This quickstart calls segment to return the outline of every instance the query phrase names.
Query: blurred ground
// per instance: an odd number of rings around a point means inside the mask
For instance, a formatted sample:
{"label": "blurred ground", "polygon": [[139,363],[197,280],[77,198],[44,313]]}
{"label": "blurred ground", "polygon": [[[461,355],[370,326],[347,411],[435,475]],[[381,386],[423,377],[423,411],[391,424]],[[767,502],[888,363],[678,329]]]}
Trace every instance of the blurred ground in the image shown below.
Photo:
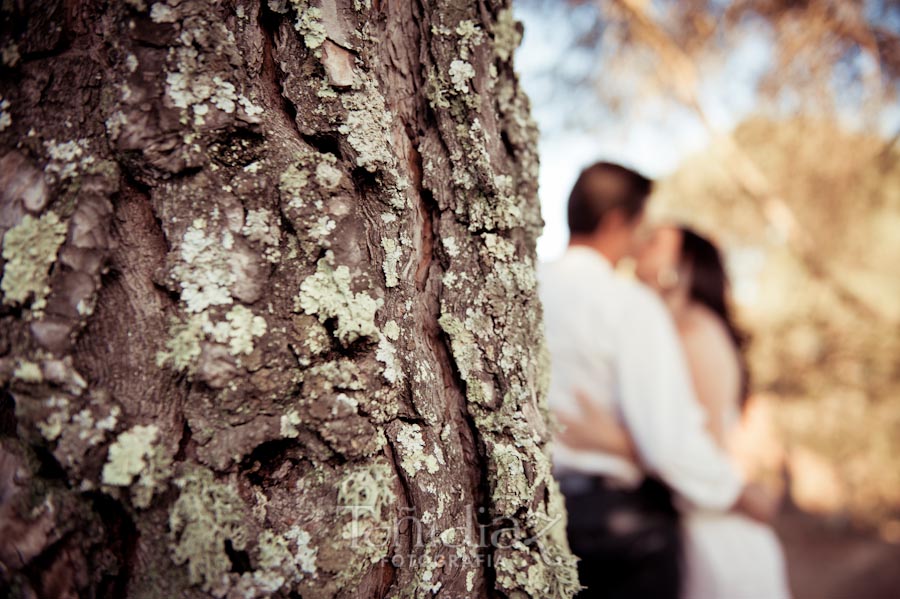
{"label": "blurred ground", "polygon": [[854,530],[849,525],[831,523],[826,519],[806,513],[791,505],[784,510],[775,523],[775,527],[784,545],[794,599],[897,599],[900,595],[900,544],[883,541],[876,530]]}
{"label": "blurred ground", "polygon": [[742,427],[733,449],[750,478],[768,482],[773,489],[784,494],[784,507],[773,525],[784,546],[794,599],[900,599],[900,518],[867,519],[847,507],[846,484],[833,464],[778,425],[782,411],[790,407],[779,396],[755,395],[749,402],[742,421]]}

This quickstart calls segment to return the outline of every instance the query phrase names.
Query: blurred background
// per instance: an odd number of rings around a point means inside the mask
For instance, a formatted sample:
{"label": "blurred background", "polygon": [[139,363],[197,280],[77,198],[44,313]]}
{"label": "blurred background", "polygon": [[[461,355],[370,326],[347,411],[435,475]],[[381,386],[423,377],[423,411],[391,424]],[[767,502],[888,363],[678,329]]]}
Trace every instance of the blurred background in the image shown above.
{"label": "blurred background", "polygon": [[753,458],[754,472],[784,489],[787,504],[776,525],[785,546],[797,598],[900,598],[900,98],[900,3],[850,0],[597,0],[591,1],[517,0],[516,13],[526,29],[516,63],[541,130],[541,199],[546,228],[538,249],[544,261],[558,256],[566,246],[565,206],[571,186],[581,168],[602,157],[633,167],[659,180],[651,211],[656,219],[686,222],[717,241],[726,254],[741,322],[752,339],[749,352],[754,387],[743,447]]}

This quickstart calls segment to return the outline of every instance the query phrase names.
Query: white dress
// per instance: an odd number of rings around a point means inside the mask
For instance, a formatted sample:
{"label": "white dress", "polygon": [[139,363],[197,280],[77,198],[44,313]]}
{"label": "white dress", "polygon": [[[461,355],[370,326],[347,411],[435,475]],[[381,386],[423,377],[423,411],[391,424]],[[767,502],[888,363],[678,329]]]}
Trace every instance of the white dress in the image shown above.
{"label": "white dress", "polygon": [[[684,599],[786,599],[790,596],[783,550],[772,528],[736,512],[690,510],[683,512],[685,575]],[[736,408],[728,419],[734,424],[738,418]]]}

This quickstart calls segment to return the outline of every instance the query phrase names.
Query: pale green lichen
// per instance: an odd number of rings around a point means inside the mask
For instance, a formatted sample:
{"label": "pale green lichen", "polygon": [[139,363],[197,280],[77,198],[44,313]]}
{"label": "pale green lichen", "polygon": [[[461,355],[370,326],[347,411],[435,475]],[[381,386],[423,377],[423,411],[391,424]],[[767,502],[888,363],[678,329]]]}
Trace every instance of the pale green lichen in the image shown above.
{"label": "pale green lichen", "polygon": [[[340,358],[319,363],[307,369],[303,375],[303,380],[312,380],[320,383],[329,391],[334,389],[357,390],[363,390],[365,387],[359,367],[353,360],[346,358]],[[310,391],[309,396],[314,399],[320,396],[314,391]]]}
{"label": "pale green lichen", "polygon": [[[314,547],[310,533],[296,525],[281,533],[271,529],[263,530],[255,541],[251,539],[246,517],[246,507],[235,489],[229,484],[217,482],[209,470],[191,465],[174,483],[182,490],[170,513],[170,550],[175,564],[187,563],[189,581],[193,584],[200,584],[204,590],[216,597],[241,597],[249,599],[260,599],[271,596],[282,589],[291,590],[298,582],[318,576],[317,559],[318,549]],[[246,551],[251,559],[251,569],[238,575],[232,571],[232,563],[226,548],[226,542],[236,551]],[[259,514],[254,509],[254,515],[262,519],[265,513]]]}
{"label": "pale green lichen", "polygon": [[118,420],[121,411],[118,405],[112,405],[105,416],[95,421],[93,412],[88,408],[83,409],[71,417],[71,421],[79,439],[86,442],[90,446],[94,446],[101,442],[105,437],[107,432],[114,430]]}
{"label": "pale green lichen", "polygon": [[300,571],[315,576],[317,574],[316,559],[317,549],[311,545],[311,537],[308,532],[295,526],[291,528],[285,536],[290,540],[295,541],[297,550],[294,563],[298,567]]}
{"label": "pale green lichen", "polygon": [[255,117],[263,113],[264,109],[262,106],[255,104],[243,94],[239,94],[237,98],[238,103],[243,109],[245,114],[250,117]]}
{"label": "pale green lichen", "polygon": [[341,95],[341,103],[347,111],[346,120],[338,127],[338,131],[347,136],[347,141],[356,153],[356,164],[370,172],[381,171],[384,176],[382,196],[385,202],[397,209],[404,209],[407,205],[408,201],[403,192],[409,187],[409,180],[400,174],[392,146],[394,136],[392,115],[387,109],[384,97],[379,91],[377,82],[373,79],[366,79],[358,91]]}
{"label": "pale green lichen", "polygon": [[[321,79],[319,87],[315,94],[320,98],[325,99],[333,99],[338,97],[337,91],[330,85],[328,77],[326,76]],[[318,114],[320,113],[321,106],[313,111]],[[324,115],[324,110],[321,111]]]}
{"label": "pale green lichen", "polygon": [[395,239],[384,237],[381,242],[382,247],[385,251],[385,255],[383,263],[383,269],[387,288],[395,287],[399,284],[398,265],[401,255],[401,251],[399,245]]}
{"label": "pale green lichen", "polygon": [[528,497],[533,496],[533,489],[525,472],[524,457],[517,447],[509,443],[498,442],[491,445],[489,454],[491,465],[495,472],[495,483],[492,493],[495,501],[502,505],[512,505],[522,497]]}
{"label": "pale green lichen", "polygon": [[460,251],[455,238],[451,236],[447,236],[449,237],[442,238],[441,242],[445,249],[447,253],[450,257],[455,257],[459,256],[459,251]]}
{"label": "pale green lichen", "polygon": [[514,244],[505,238],[493,233],[487,233],[482,236],[489,254],[494,258],[498,260],[505,261],[511,260],[515,255],[516,248]]}
{"label": "pale green lichen", "polygon": [[3,292],[5,304],[23,304],[29,297],[33,297],[32,309],[39,311],[43,308],[47,296],[50,290],[48,286],[48,271],[56,259],[59,248],[66,238],[67,225],[53,212],[47,212],[38,219],[26,214],[21,222],[7,231],[3,238],[2,256],[6,262],[0,287]]}
{"label": "pale green lichen", "polygon": [[298,208],[302,206],[304,198],[303,192],[308,184],[309,173],[305,170],[300,168],[297,165],[293,164],[288,166],[280,176],[279,181],[279,188],[290,206]]}
{"label": "pale green lichen", "polygon": [[13,373],[13,377],[24,382],[31,383],[39,383],[44,379],[39,364],[26,360],[20,360],[16,366]]}
{"label": "pale green lichen", "polygon": [[382,508],[394,494],[390,483],[393,478],[392,471],[389,465],[383,459],[377,459],[367,467],[358,467],[345,476],[338,484],[338,505],[347,507],[356,506],[371,508],[373,513],[380,514]]}
{"label": "pale green lichen", "polygon": [[274,224],[272,212],[268,209],[263,208],[248,210],[242,230],[242,234],[252,241],[267,244],[277,244],[279,235],[278,227]]}
{"label": "pale green lichen", "polygon": [[128,53],[125,60],[126,68],[129,73],[133,73],[137,70],[139,66],[139,62],[136,56],[132,53]]}
{"label": "pale green lichen", "polygon": [[293,6],[297,14],[297,18],[294,24],[295,30],[303,36],[305,45],[311,49],[317,49],[323,44],[327,37],[327,32],[322,21],[322,11],[317,7],[309,7],[307,0],[291,0]]}
{"label": "pale green lichen", "polygon": [[426,445],[423,436],[421,427],[414,423],[404,423],[397,435],[398,448],[401,458],[400,462],[401,466],[410,476],[414,476],[423,470],[433,474],[439,471],[439,462],[443,462],[443,455],[439,446],[435,445],[435,453],[425,453]]}
{"label": "pale green lichen", "polygon": [[12,119],[9,110],[10,105],[9,101],[5,99],[0,94],[0,131],[2,131],[9,127],[12,123]]}
{"label": "pale green lichen", "polygon": [[169,6],[160,1],[152,5],[150,13],[151,20],[156,23],[173,23],[177,21],[179,17],[177,13]]}
{"label": "pale green lichen", "polygon": [[231,562],[226,552],[226,541],[230,542],[233,549],[240,551],[246,550],[249,536],[245,522],[247,517],[245,506],[235,488],[229,484],[216,481],[211,471],[205,468],[191,465],[174,481],[180,492],[169,513],[169,547],[173,562],[178,565],[187,563],[188,579],[191,584],[199,584],[204,590],[218,596],[224,595],[230,585],[229,580]]}
{"label": "pale green lichen", "polygon": [[460,58],[463,60],[468,60],[471,48],[480,45],[483,40],[483,33],[480,27],[474,21],[468,20],[463,20],[458,25],[456,29],[456,34],[460,36]]}
{"label": "pale green lichen", "polygon": [[268,208],[249,209],[241,232],[245,237],[254,242],[265,245],[264,256],[269,262],[277,263],[282,255],[278,246],[281,233],[274,215]]}
{"label": "pale green lichen", "polygon": [[431,31],[434,36],[448,36],[452,35],[452,30],[447,26],[443,24],[435,24],[431,26]]}
{"label": "pale green lichen", "polygon": [[501,84],[496,93],[497,101],[502,115],[507,123],[510,141],[519,148],[519,158],[523,161],[522,168],[522,173],[533,181],[537,180],[539,172],[538,154],[536,150],[538,133],[538,128],[531,115],[528,98],[515,83],[507,78],[500,79]]}
{"label": "pale green lichen", "polygon": [[351,287],[352,277],[349,269],[346,265],[333,266],[334,254],[330,251],[317,262],[317,271],[302,282],[296,306],[308,314],[314,315],[323,323],[331,319],[336,321],[334,333],[335,337],[344,344],[349,344],[361,337],[378,337],[378,330],[374,320],[375,314],[383,303],[380,298],[374,299],[365,293],[354,293]]}
{"label": "pale green lichen", "polygon": [[490,403],[494,396],[494,388],[491,383],[478,376],[483,373],[482,352],[472,331],[482,329],[470,315],[464,322],[444,311],[438,321],[442,329],[450,337],[451,349],[455,363],[466,386],[466,395],[468,400],[477,404]]}
{"label": "pale green lichen", "polygon": [[519,589],[525,590],[524,596],[536,597],[554,596],[558,597],[564,595],[550,594],[550,579],[546,578],[542,569],[534,567],[534,559],[529,554],[528,547],[520,540],[508,542],[511,550],[505,552],[502,560],[497,559],[496,571],[497,581],[501,588]]}
{"label": "pale green lichen", "polygon": [[323,240],[336,228],[336,222],[326,215],[320,215],[311,225],[308,230],[312,239]]}
{"label": "pale green lichen", "polygon": [[189,312],[199,313],[211,306],[231,304],[233,300],[229,288],[237,280],[231,264],[232,257],[227,252],[233,240],[227,231],[218,237],[207,231],[206,219],[197,218],[184,233],[180,246],[181,261],[174,267],[172,273],[181,288],[181,298]]}
{"label": "pale green lichen", "polygon": [[102,470],[102,483],[113,486],[129,486],[135,477],[147,467],[146,457],[150,455],[153,445],[158,438],[159,430],[157,425],[150,425],[138,425],[127,431],[122,433],[109,448],[108,459]]}
{"label": "pale green lichen", "polygon": [[443,76],[439,74],[435,68],[430,68],[427,70],[426,87],[426,95],[432,108],[436,110],[443,110],[450,109],[452,105],[445,94],[446,80]]}
{"label": "pale green lichen", "polygon": [[[198,126],[205,124],[205,118],[212,107],[228,114],[234,114],[239,106],[248,117],[254,117],[264,110],[238,91],[234,84],[209,67],[204,52],[198,49],[209,50],[218,55],[225,55],[236,61],[239,55],[234,34],[223,23],[209,22],[207,28],[183,28],[178,38],[182,45],[169,51],[169,62],[174,68],[166,73],[166,98],[172,105],[183,110],[181,121],[186,124],[189,116],[193,116],[193,123]],[[160,19],[179,18],[172,8],[159,3],[152,8]]]}
{"label": "pale green lichen", "polygon": [[[510,229],[522,226],[525,218],[523,211],[523,198],[518,195],[513,178],[509,175],[495,173],[486,149],[490,144],[485,130],[479,119],[475,118],[469,126],[459,125],[457,130],[464,131],[468,140],[464,145],[468,151],[464,153],[458,150],[451,153],[452,169],[452,180],[454,184],[467,190],[475,190],[475,179],[483,179],[486,172],[489,186],[483,190],[488,192],[489,196],[458,206],[457,211],[467,213],[470,231],[481,230]],[[468,161],[462,161],[466,155]]]}
{"label": "pale green lichen", "polygon": [[351,469],[338,483],[337,503],[338,515],[342,520],[340,527],[340,538],[346,545],[347,549],[362,558],[363,564],[354,564],[360,570],[369,566],[365,562],[376,563],[387,554],[391,537],[379,538],[377,533],[383,526],[383,510],[396,499],[393,471],[383,458],[377,458],[370,463]]}
{"label": "pale green lichen", "polygon": [[[269,594],[274,593],[286,585],[294,584],[301,581],[308,575],[316,576],[316,549],[310,546],[311,537],[308,532],[295,525],[282,536],[267,529],[259,535],[257,549],[258,559],[254,571],[243,574],[237,588],[244,591],[244,596],[248,596],[247,591]],[[296,553],[290,551],[293,543]],[[257,596],[254,592],[251,596]]]}
{"label": "pale green lichen", "polygon": [[376,353],[376,359],[385,365],[383,373],[386,380],[391,383],[397,383],[402,377],[402,371],[396,356],[396,351],[392,343],[385,337],[381,337],[378,343],[378,347]]}
{"label": "pale green lichen", "polygon": [[37,423],[37,427],[46,440],[53,441],[57,439],[61,435],[64,425],[69,421],[69,401],[66,397],[56,396],[51,396],[46,401],[46,405],[51,411],[45,419]]}
{"label": "pale green lichen", "polygon": [[512,57],[514,52],[521,42],[522,34],[520,27],[515,19],[512,8],[504,8],[498,13],[497,20],[492,28],[494,39],[494,48],[495,52],[500,59],[504,61],[509,61]]}
{"label": "pale green lichen", "polygon": [[203,320],[199,318],[190,318],[184,322],[177,319],[172,321],[165,344],[166,350],[157,352],[156,357],[157,366],[162,367],[168,364],[178,371],[193,370],[193,365],[199,357],[202,351],[201,342],[204,336],[203,329]]}
{"label": "pale green lichen", "polygon": [[451,169],[451,180],[453,184],[468,191],[474,189],[475,185],[475,180],[469,168],[463,163],[464,153],[460,150],[455,150],[451,152],[450,157],[452,164]]}
{"label": "pale green lichen", "polygon": [[440,326],[447,333],[451,340],[451,347],[457,367],[463,380],[468,382],[472,380],[474,374],[481,371],[481,353],[477,342],[472,334],[460,320],[448,313],[443,313],[438,320]]}
{"label": "pale green lichen", "polygon": [[186,320],[173,319],[165,345],[166,349],[158,352],[156,356],[157,366],[171,365],[175,370],[193,373],[198,359],[203,351],[203,342],[209,340],[227,346],[231,355],[239,359],[242,355],[250,355],[254,349],[254,339],[262,337],[268,329],[264,317],[255,314],[248,308],[239,304],[231,308],[225,315],[225,320],[213,323],[208,312],[188,316]]}
{"label": "pale green lichen", "polygon": [[103,484],[108,486],[131,487],[133,503],[141,509],[149,506],[154,493],[162,488],[168,475],[171,460],[157,443],[159,439],[159,429],[155,424],[134,426],[129,431],[123,432],[109,448],[107,461],[102,471],[101,479]]}
{"label": "pale green lichen", "polygon": [[[304,330],[303,345],[308,351],[310,356],[317,356],[327,351],[331,346],[331,338],[327,329],[317,320],[313,320]],[[302,356],[299,358],[301,366],[308,366],[312,364],[307,356]]]}
{"label": "pale green lichen", "polygon": [[43,143],[50,159],[44,170],[46,174],[55,176],[62,181],[73,179],[79,172],[88,170],[97,165],[95,157],[89,153],[90,145],[88,139],[82,139],[59,142],[54,138]]}
{"label": "pale green lichen", "polygon": [[257,549],[259,556],[257,568],[250,572],[243,573],[237,587],[241,597],[257,597],[262,592],[267,596],[277,591],[290,581],[294,582],[295,575],[300,574],[293,565],[293,555],[290,551],[287,539],[269,530],[264,530],[259,537]]}
{"label": "pale green lichen", "polygon": [[462,94],[468,94],[470,90],[468,82],[475,77],[475,71],[473,66],[468,62],[461,60],[453,60],[449,68],[449,76],[455,90]]}
{"label": "pale green lichen", "polygon": [[299,431],[297,427],[301,424],[302,420],[299,413],[295,410],[291,409],[281,416],[280,421],[280,433],[282,437],[291,438],[295,438],[299,436]]}
{"label": "pale green lichen", "polygon": [[357,153],[357,165],[375,173],[378,167],[393,164],[393,154],[390,146],[392,118],[387,108],[383,97],[372,82],[366,84],[365,90],[342,96],[341,102],[348,111],[346,121],[338,128],[339,132],[347,136],[347,141]]}
{"label": "pale green lichen", "polygon": [[400,335],[400,328],[398,324],[394,320],[390,320],[385,323],[383,330],[386,337],[391,340],[394,341],[398,340]]}
{"label": "pale green lichen", "polygon": [[267,329],[266,321],[262,316],[256,315],[249,309],[242,305],[235,305],[225,316],[226,320],[218,322],[214,325],[204,326],[204,330],[218,343],[227,344],[232,355],[250,355],[254,349],[253,339],[264,335]]}
{"label": "pale green lichen", "polygon": [[110,139],[114,141],[118,140],[121,134],[123,127],[129,124],[128,117],[120,110],[116,110],[111,113],[109,117],[105,121],[105,126]]}
{"label": "pale green lichen", "polygon": [[342,172],[334,166],[336,162],[336,157],[331,154],[324,154],[324,160],[317,165],[315,174],[317,182],[323,187],[328,189],[332,189],[336,187],[340,184],[342,176]]}

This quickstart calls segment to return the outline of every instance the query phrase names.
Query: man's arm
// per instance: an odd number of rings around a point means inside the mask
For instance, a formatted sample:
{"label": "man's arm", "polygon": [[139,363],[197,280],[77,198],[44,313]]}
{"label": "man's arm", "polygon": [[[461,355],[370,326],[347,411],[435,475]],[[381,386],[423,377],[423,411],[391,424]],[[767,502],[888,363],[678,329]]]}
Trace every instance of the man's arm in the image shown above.
{"label": "man's arm", "polygon": [[554,413],[560,428],[556,440],[574,449],[596,450],[620,456],[634,463],[638,463],[638,455],[631,434],[609,409],[608,407],[599,405],[581,389],[575,388],[573,392],[580,411],[577,416],[561,411]]}
{"label": "man's arm", "polygon": [[[628,430],[604,407],[596,405],[584,392],[576,389],[575,394],[581,411],[577,417],[561,412],[556,413],[556,417],[561,427],[557,439],[572,448],[602,451],[617,455],[636,463],[640,460],[632,437]],[[733,508],[757,520],[766,523],[772,520],[778,509],[779,499],[759,484],[747,483],[743,488]]]}
{"label": "man's arm", "polygon": [[723,450],[718,447],[706,426],[704,413],[695,396],[681,346],[672,322],[663,304],[649,292],[636,288],[633,300],[626,308],[618,330],[617,368],[622,416],[633,438],[641,462],[649,472],[657,475],[681,496],[697,507],[727,511],[736,505],[743,492],[743,481]]}

